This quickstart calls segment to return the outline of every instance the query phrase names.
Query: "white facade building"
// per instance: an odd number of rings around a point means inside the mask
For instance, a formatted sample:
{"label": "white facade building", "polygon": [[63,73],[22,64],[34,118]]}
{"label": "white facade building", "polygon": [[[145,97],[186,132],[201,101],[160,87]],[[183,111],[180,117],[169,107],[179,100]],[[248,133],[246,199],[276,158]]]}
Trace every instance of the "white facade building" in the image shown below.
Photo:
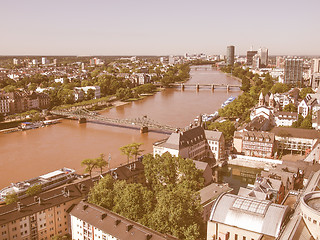
{"label": "white facade building", "polygon": [[94,90],[94,99],[97,99],[101,97],[100,86],[87,86],[85,87],[76,87],[73,89],[77,90],[75,89],[79,90],[83,90],[87,95],[88,90],[90,89]]}

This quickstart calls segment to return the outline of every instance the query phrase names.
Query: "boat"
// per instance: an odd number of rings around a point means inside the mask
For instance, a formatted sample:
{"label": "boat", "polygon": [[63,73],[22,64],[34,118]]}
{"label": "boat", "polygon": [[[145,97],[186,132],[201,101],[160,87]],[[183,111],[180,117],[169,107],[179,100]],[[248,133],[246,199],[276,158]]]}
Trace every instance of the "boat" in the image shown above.
{"label": "boat", "polygon": [[42,192],[43,191],[45,191],[61,185],[69,181],[74,179],[76,177],[75,172],[75,170],[68,168],[64,168],[39,176],[38,177],[23,181],[15,183],[11,183],[11,185],[0,190],[0,200],[3,201],[8,194],[10,194],[14,193],[18,195],[18,197],[24,197],[28,188],[37,185],[41,185]]}
{"label": "boat", "polygon": [[236,99],[236,98],[232,96],[230,97],[223,103],[222,102],[221,108],[223,108],[229,104]]}

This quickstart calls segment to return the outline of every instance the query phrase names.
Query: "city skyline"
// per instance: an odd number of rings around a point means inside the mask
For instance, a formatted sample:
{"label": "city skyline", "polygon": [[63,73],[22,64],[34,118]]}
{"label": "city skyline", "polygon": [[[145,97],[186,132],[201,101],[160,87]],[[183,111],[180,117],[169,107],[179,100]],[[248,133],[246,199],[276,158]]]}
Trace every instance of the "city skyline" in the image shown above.
{"label": "city skyline", "polygon": [[22,1],[9,2],[3,0],[0,12],[0,20],[3,24],[0,48],[0,55],[89,55],[180,55],[187,53],[226,54],[226,46],[235,45],[235,55],[245,55],[252,45],[256,51],[260,47],[268,47],[270,55],[320,55],[320,47],[319,43],[320,33],[314,30],[317,19],[317,10],[320,6],[320,1],[311,0],[306,2],[296,1],[269,1],[267,5],[252,0],[241,2],[233,0],[221,2],[204,0],[200,1],[177,1],[171,2],[166,0],[161,2],[143,1],[129,1],[125,0],[113,2],[96,0],[88,2],[84,1],[62,1],[46,2],[35,0],[30,2]]}

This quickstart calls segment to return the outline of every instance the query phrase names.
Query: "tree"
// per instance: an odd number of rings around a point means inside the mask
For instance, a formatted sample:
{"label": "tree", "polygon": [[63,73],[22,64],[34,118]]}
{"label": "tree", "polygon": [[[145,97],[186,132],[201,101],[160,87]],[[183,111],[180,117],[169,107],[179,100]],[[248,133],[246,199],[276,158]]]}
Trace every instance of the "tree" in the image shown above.
{"label": "tree", "polygon": [[146,180],[149,187],[157,192],[160,189],[173,187],[179,185],[183,185],[196,191],[200,190],[203,186],[204,180],[202,176],[202,172],[196,168],[194,162],[190,159],[185,159],[179,156],[179,157],[172,156],[168,151],[160,156],[158,154],[154,157],[150,154],[145,155],[143,158],[143,162],[145,173]]}
{"label": "tree", "polygon": [[314,93],[314,92],[311,87],[307,87],[302,89],[301,90],[299,94],[299,97],[302,99],[304,99],[308,93]]}
{"label": "tree", "polygon": [[91,179],[92,175],[92,171],[94,168],[96,163],[96,159],[85,159],[81,162],[81,166],[85,166],[86,168],[85,167],[85,172],[88,172],[90,176]]}
{"label": "tree", "polygon": [[241,90],[245,92],[248,92],[249,91],[251,86],[250,81],[247,77],[244,76],[242,79],[242,83]]}
{"label": "tree", "polygon": [[152,192],[145,187],[140,184],[132,183],[134,184],[128,184],[124,181],[117,181],[114,185],[114,206],[112,210],[117,213],[134,221],[139,222],[143,224],[148,224],[148,216],[152,211],[154,207],[154,197]]}
{"label": "tree", "polygon": [[130,144],[128,144],[128,145],[120,147],[120,149],[121,153],[127,156],[127,162],[129,163],[131,155],[132,155],[132,147],[131,149]]}
{"label": "tree", "polygon": [[102,174],[102,169],[107,166],[107,161],[103,158],[105,158],[105,155],[104,154],[100,154],[100,155],[95,161],[95,167],[100,169],[100,174]]}
{"label": "tree", "polygon": [[312,118],[311,114],[308,114],[301,123],[300,127],[303,128],[308,129],[312,129]]}
{"label": "tree", "polygon": [[234,132],[236,129],[233,122],[232,122],[228,120],[227,121],[221,122],[215,122],[211,123],[208,127],[208,130],[217,130],[222,132],[224,136],[226,141],[232,140]]}
{"label": "tree", "polygon": [[5,200],[4,200],[6,204],[6,205],[17,202],[18,200],[18,195],[14,192],[12,193],[10,193],[5,196]]}
{"label": "tree", "polygon": [[292,103],[290,103],[286,105],[283,109],[283,111],[290,112],[297,112],[297,107]]}
{"label": "tree", "polygon": [[157,194],[157,204],[155,208],[152,212],[151,219],[151,228],[155,229],[162,233],[166,233],[171,234],[181,239],[201,239],[201,232],[202,218],[201,213],[200,198],[199,193],[185,188],[181,186],[171,190],[167,189],[164,189]]}
{"label": "tree", "polygon": [[41,184],[37,184],[35,185],[34,185],[30,187],[26,190],[26,194],[29,196],[33,196],[41,192],[42,190],[42,186]]}
{"label": "tree", "polygon": [[94,187],[90,189],[90,191],[88,195],[88,200],[89,202],[111,210],[113,210],[112,209],[114,205],[114,194],[113,190],[114,186],[113,187],[114,182],[112,177],[110,177],[112,176],[108,174],[102,178],[98,183],[95,183]]}
{"label": "tree", "polygon": [[304,119],[302,115],[300,113],[298,116],[298,120],[294,122],[293,121],[292,127],[297,128],[299,128],[300,127],[302,122]]}
{"label": "tree", "polygon": [[277,93],[282,93],[286,92],[290,90],[290,86],[286,84],[282,83],[277,83],[273,85],[270,91],[274,94]]}
{"label": "tree", "polygon": [[86,94],[85,100],[89,100],[94,99],[95,95],[95,91],[92,89],[88,89],[88,90]]}
{"label": "tree", "polygon": [[137,160],[137,156],[141,154],[144,150],[140,149],[140,148],[143,143],[132,143],[131,145],[130,143],[131,150],[131,154],[135,157],[135,161]]}

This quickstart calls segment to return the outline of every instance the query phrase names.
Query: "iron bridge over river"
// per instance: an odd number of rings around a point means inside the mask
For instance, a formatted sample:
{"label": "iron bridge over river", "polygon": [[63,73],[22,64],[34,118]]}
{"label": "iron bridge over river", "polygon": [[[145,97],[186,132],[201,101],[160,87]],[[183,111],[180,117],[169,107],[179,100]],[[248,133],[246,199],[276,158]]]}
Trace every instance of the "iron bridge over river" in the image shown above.
{"label": "iron bridge over river", "polygon": [[149,131],[149,130],[153,130],[162,132],[167,133],[171,133],[177,130],[178,128],[167,125],[161,124],[145,116],[140,117],[132,119],[123,119],[111,118],[100,115],[98,113],[90,111],[83,108],[79,108],[75,110],[54,110],[49,112],[52,114],[57,115],[79,120],[79,123],[91,122],[95,123],[121,127],[128,128],[133,128],[135,129],[140,128],[140,133],[145,133]]}

